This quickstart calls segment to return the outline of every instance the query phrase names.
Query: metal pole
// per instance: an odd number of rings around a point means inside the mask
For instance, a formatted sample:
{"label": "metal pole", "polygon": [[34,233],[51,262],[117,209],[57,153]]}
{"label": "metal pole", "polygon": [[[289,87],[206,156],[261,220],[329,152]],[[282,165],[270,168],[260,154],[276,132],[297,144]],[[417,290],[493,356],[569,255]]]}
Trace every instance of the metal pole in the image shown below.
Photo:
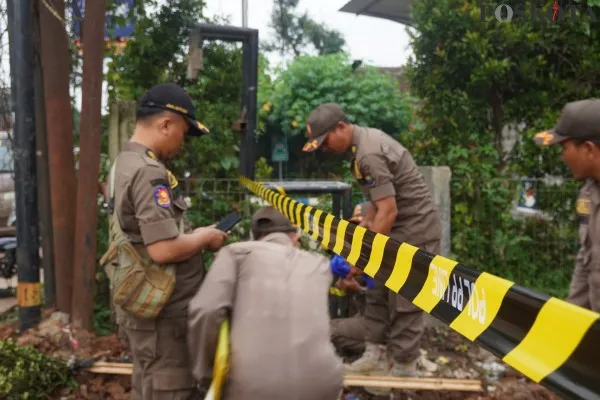
{"label": "metal pole", "polygon": [[247,27],[248,25],[248,0],[242,0],[242,27]]}
{"label": "metal pole", "polygon": [[[44,5],[40,4],[41,51],[44,80],[44,89],[48,154],[50,184],[56,291],[56,309],[70,315],[71,311],[73,280],[73,256],[76,197],[76,181],[73,150],[73,121],[69,89],[70,57],[66,33],[61,23]],[[65,11],[64,0],[54,0],[52,4],[56,12],[64,19]],[[48,256],[44,251],[44,259]]]}
{"label": "metal pole", "polygon": [[41,60],[41,44],[39,10],[40,3],[36,0],[36,8],[34,16],[35,38],[35,89],[37,160],[39,212],[40,216],[40,229],[42,240],[42,263],[44,274],[44,307],[53,308],[56,304],[56,284],[55,279],[51,204],[50,199],[50,185],[47,136],[45,112],[43,74]]}
{"label": "metal pole", "polygon": [[283,162],[280,161],[279,164],[279,180],[282,181],[283,179]]}
{"label": "metal pole", "polygon": [[95,0],[86,3],[83,30],[83,46],[84,50],[82,96],[82,108],[80,124],[80,151],[77,191],[77,206],[75,227],[74,274],[72,317],[74,326],[91,330],[92,323],[96,265],[98,208],[97,203],[98,185],[100,165],[101,139],[103,128],[101,114],[104,44],[104,30],[106,6],[106,0]]}
{"label": "metal pole", "polygon": [[34,90],[34,57],[32,15],[32,0],[8,0],[7,5],[11,7],[12,27],[9,31],[9,39],[15,59],[11,64],[14,85],[12,89],[15,94],[15,106],[14,150],[17,229],[18,299],[19,308],[20,330],[22,332],[34,326],[41,320],[41,302],[39,264],[38,220],[36,172],[35,95]]}

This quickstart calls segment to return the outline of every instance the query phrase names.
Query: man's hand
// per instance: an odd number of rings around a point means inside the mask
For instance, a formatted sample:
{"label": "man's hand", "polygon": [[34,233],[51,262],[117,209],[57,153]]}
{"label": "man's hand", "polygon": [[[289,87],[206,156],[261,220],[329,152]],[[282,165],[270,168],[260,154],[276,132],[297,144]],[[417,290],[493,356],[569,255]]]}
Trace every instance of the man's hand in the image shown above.
{"label": "man's hand", "polygon": [[361,291],[361,287],[360,285],[354,278],[350,277],[350,278],[341,279],[336,282],[336,287],[338,287],[338,289],[345,290],[349,292],[359,292]]}
{"label": "man's hand", "polygon": [[367,229],[371,230],[373,220],[376,214],[375,206],[371,203],[366,207],[366,212],[359,226],[361,226]]}
{"label": "man's hand", "polygon": [[225,241],[228,237],[227,233],[222,231],[215,228],[215,225],[210,225],[212,226],[196,228],[193,233],[200,236],[205,244],[205,248],[210,251],[215,252],[219,250],[223,245]]}

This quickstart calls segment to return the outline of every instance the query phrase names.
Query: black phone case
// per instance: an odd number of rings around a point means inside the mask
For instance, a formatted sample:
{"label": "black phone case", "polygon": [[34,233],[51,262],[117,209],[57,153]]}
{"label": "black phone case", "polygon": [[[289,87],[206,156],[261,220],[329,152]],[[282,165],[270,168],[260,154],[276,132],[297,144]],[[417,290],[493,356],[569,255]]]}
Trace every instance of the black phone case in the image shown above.
{"label": "black phone case", "polygon": [[228,215],[222,220],[217,224],[216,228],[224,232],[226,232],[232,229],[235,225],[241,221],[241,217],[234,213],[232,213]]}

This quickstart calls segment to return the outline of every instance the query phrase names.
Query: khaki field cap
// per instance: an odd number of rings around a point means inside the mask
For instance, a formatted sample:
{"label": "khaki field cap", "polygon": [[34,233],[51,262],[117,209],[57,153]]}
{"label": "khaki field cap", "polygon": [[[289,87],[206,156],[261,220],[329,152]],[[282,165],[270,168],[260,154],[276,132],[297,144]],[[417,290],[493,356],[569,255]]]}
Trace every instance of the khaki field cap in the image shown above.
{"label": "khaki field cap", "polygon": [[302,149],[306,152],[311,152],[319,148],[325,140],[328,132],[336,126],[338,122],[344,120],[345,114],[340,105],[333,103],[323,103],[316,108],[308,115],[306,126],[309,140]]}
{"label": "khaki field cap", "polygon": [[262,208],[255,213],[252,218],[252,235],[256,238],[272,233],[278,232],[281,233],[289,233],[296,232],[297,228],[293,226],[289,220],[275,208],[271,206],[267,206]]}
{"label": "khaki field cap", "polygon": [[589,140],[600,140],[600,99],[588,99],[577,101],[566,104],[562,110],[557,124],[553,129],[542,132],[535,135],[534,140],[537,144],[544,146],[560,143],[568,139]]}

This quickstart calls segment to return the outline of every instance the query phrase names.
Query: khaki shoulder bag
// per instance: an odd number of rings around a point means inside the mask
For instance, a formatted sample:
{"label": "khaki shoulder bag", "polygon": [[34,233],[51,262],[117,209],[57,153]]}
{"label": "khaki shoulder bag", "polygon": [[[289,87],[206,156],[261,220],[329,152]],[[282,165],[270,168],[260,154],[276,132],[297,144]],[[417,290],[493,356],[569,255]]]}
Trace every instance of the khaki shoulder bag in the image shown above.
{"label": "khaki shoulder bag", "polygon": [[[170,297],[175,287],[175,265],[161,265],[154,262],[149,255],[140,253],[122,231],[115,208],[109,218],[110,240],[109,248],[100,260],[100,264],[104,269],[110,281],[112,293],[112,299],[115,304],[128,313],[143,319],[152,319],[157,317]],[[114,188],[115,172],[117,161],[115,160],[110,172],[109,183],[110,199],[114,202]],[[183,230],[183,218],[179,228],[181,233]]]}

